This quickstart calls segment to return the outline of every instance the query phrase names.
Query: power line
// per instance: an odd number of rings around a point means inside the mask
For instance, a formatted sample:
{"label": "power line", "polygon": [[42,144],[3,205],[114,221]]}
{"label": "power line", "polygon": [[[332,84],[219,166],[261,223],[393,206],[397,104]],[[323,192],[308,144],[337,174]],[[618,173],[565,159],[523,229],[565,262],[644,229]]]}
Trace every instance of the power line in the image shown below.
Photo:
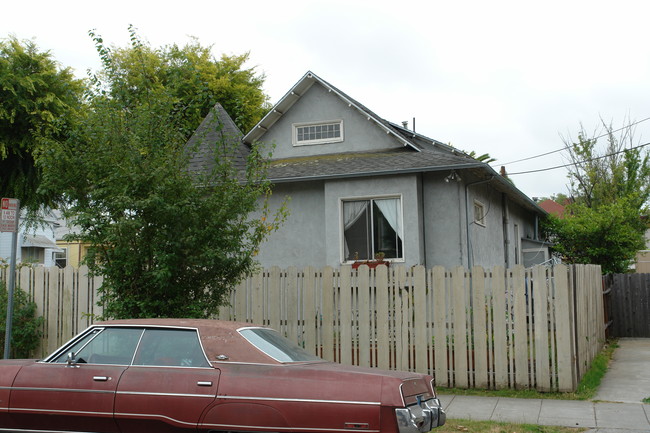
{"label": "power line", "polygon": [[619,154],[629,151],[639,149],[644,147],[650,145],[650,142],[627,149],[625,149],[612,153],[593,158],[571,163],[540,169],[525,171],[521,172],[507,173],[507,176],[535,173],[554,170],[588,162],[594,161]]}
{"label": "power line", "polygon": [[[540,154],[525,158],[513,161],[507,163],[499,164],[505,166],[517,163],[541,157],[560,152],[566,150],[566,145],[565,147],[555,150]],[[592,140],[597,140],[606,136],[612,133],[620,131],[631,126],[633,126],[648,120],[650,120],[650,117],[634,122],[615,130],[607,132],[591,139]]]}

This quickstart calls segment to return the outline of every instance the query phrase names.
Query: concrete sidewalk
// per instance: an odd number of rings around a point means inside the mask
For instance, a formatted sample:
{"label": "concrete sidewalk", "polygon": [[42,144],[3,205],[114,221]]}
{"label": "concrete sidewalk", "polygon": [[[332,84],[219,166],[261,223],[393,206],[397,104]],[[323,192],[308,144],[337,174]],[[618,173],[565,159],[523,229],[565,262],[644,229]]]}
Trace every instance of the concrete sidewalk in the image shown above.
{"label": "concrete sidewalk", "polygon": [[557,400],[443,395],[439,396],[449,419],[489,420],[532,424],[590,428],[589,433],[650,433],[650,404],[643,404],[642,399],[650,397],[650,339],[634,338],[621,338],[609,368],[593,401]]}
{"label": "concrete sidewalk", "polygon": [[491,397],[439,395],[441,402],[447,413],[447,418],[456,419],[485,420],[543,425],[552,425],[570,427],[589,427],[593,433],[629,433],[650,432],[650,405],[637,403],[612,403],[585,401],[534,399],[521,399],[497,397]]}

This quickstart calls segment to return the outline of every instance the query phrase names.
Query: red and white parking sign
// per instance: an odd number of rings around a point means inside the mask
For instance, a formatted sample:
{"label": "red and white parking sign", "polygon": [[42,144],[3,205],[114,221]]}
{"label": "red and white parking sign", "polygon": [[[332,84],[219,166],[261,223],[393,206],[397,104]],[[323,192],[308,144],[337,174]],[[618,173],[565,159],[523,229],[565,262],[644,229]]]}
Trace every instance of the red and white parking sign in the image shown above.
{"label": "red and white parking sign", "polygon": [[17,232],[18,222],[19,200],[11,198],[1,198],[1,209],[0,228],[0,232]]}

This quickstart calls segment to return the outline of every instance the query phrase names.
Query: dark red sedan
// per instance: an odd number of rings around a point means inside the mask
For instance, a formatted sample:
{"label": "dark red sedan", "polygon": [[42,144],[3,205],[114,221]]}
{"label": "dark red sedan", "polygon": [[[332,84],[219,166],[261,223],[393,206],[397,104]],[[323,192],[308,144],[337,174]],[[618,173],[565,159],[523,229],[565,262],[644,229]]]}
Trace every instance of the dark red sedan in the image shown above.
{"label": "dark red sedan", "polygon": [[311,432],[424,433],[445,423],[445,415],[435,394],[431,377],[422,374],[350,367],[328,362],[309,354],[271,329],[242,323],[207,320],[153,319],[112,321],[95,324],[44,360],[0,360],[0,431],[149,432]]}

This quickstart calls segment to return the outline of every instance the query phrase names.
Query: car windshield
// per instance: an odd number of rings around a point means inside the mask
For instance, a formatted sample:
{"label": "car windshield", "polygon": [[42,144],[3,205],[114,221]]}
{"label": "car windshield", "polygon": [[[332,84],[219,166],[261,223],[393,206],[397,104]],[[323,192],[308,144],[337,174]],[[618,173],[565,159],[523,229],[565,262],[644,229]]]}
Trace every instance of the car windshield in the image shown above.
{"label": "car windshield", "polygon": [[273,330],[264,328],[247,328],[239,330],[241,335],[258,349],[274,359],[280,362],[286,363],[291,362],[304,362],[323,361],[322,359],[305,351],[304,349],[283,337],[277,332]]}

